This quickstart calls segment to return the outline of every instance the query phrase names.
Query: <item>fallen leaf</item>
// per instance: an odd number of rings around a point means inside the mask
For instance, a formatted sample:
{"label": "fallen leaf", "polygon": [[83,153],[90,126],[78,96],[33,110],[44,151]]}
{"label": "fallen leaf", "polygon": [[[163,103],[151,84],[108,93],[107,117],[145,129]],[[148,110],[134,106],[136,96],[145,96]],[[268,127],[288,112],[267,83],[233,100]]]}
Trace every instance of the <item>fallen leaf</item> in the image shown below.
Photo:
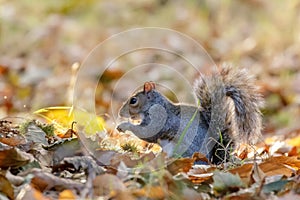
{"label": "fallen leaf", "polygon": [[195,184],[199,184],[207,180],[211,179],[213,175],[213,171],[217,170],[216,169],[216,167],[214,167],[207,165],[195,165],[197,166],[193,166],[193,168],[188,171],[187,174],[189,176],[189,180],[193,182]]}
{"label": "fallen leaf", "polygon": [[255,183],[261,183],[259,184],[263,183],[264,180],[266,176],[265,174],[257,163],[254,163],[252,170],[251,177],[251,179],[252,177]]}
{"label": "fallen leaf", "polygon": [[75,109],[72,107],[56,106],[58,107],[53,107],[43,108],[34,112],[34,114],[35,114],[47,120],[51,123],[55,124],[60,132],[58,133],[63,133],[69,128],[71,124],[75,121],[77,122],[78,126],[83,127],[84,127],[84,133],[88,136],[94,135],[95,133],[99,132],[104,131],[105,124],[104,119],[94,114],[90,113],[80,110]]}
{"label": "fallen leaf", "polygon": [[300,147],[300,135],[297,136],[287,140],[287,144],[292,145],[290,146],[295,146]]}
{"label": "fallen leaf", "polygon": [[195,152],[192,156],[192,160],[193,158],[195,162],[202,161],[208,163],[209,163],[208,159],[207,159],[206,155],[203,154],[199,152]]}
{"label": "fallen leaf", "polygon": [[240,151],[238,155],[237,154],[238,158],[240,158],[242,160],[246,159],[248,154],[248,150],[249,149],[245,148],[241,151]]}
{"label": "fallen leaf", "polygon": [[107,166],[111,165],[111,160],[114,159],[115,156],[121,154],[117,152],[112,150],[99,150],[94,152],[93,153],[93,154],[97,160],[97,161],[103,165]]}
{"label": "fallen leaf", "polygon": [[182,194],[183,192],[182,197],[185,197],[182,199],[189,200],[197,200],[208,199],[209,195],[208,194],[206,199],[204,196],[204,195],[198,192],[191,188],[185,187],[182,192]]}
{"label": "fallen leaf", "polygon": [[191,169],[194,163],[195,159],[191,158],[180,158],[168,163],[167,168],[169,172],[173,175],[176,175],[177,173],[184,172],[186,173],[187,172]]}
{"label": "fallen leaf", "polygon": [[18,149],[13,147],[14,148],[9,147],[11,148],[8,148],[0,150],[0,168],[4,168],[3,169],[11,167],[13,168],[18,167],[25,165],[34,160],[33,156],[30,154],[23,152]]}
{"label": "fallen leaf", "polygon": [[14,191],[13,187],[6,177],[1,174],[0,175],[0,193],[2,193],[6,195],[9,199],[14,199]]}
{"label": "fallen leaf", "polygon": [[253,164],[251,163],[247,163],[249,164],[245,164],[239,167],[229,170],[232,174],[238,174],[241,179],[242,179],[245,184],[249,185],[250,183],[251,174],[253,169]]}
{"label": "fallen leaf", "polygon": [[199,184],[212,178],[213,174],[214,173],[210,173],[196,174],[189,174],[188,172],[189,178],[189,179],[192,183],[197,184]]}
{"label": "fallen leaf", "polygon": [[46,134],[41,128],[37,126],[35,122],[29,122],[29,123],[26,128],[25,133],[24,135],[26,139],[29,143],[31,142],[33,144],[41,144],[48,145],[48,142],[46,138]]}
{"label": "fallen leaf", "polygon": [[112,196],[119,192],[120,191],[125,191],[126,188],[124,184],[117,176],[110,174],[104,174],[96,177],[93,182],[94,195],[99,196]]}
{"label": "fallen leaf", "polygon": [[280,191],[284,190],[285,185],[290,181],[287,180],[278,180],[280,181],[276,181],[268,184],[263,185],[262,191],[265,193],[277,192]]}
{"label": "fallen leaf", "polygon": [[[26,144],[26,141],[23,135],[21,135],[19,129],[19,125],[14,121],[16,121],[15,118],[8,118],[0,120],[0,142],[6,144],[10,146],[16,146]],[[19,121],[21,121],[20,119]]]}
{"label": "fallen leaf", "polygon": [[73,192],[72,190],[68,189],[66,189],[59,193],[59,195],[58,199],[61,200],[73,200],[77,199],[77,197]]}
{"label": "fallen leaf", "polygon": [[287,175],[285,176],[289,177],[298,170],[299,170],[300,166],[300,160],[296,157],[278,156],[280,157],[272,157],[267,160],[259,165],[260,169],[268,176],[279,175],[277,174],[283,175]]}
{"label": "fallen leaf", "polygon": [[35,168],[22,174],[24,176],[25,176],[32,173],[33,177],[31,180],[31,184],[40,191],[42,192],[46,189],[50,189],[54,187],[55,187],[57,191],[62,191],[65,189],[74,189],[79,192],[84,188],[84,184],[71,180],[58,177],[57,177],[50,173],[42,171],[43,170]]}
{"label": "fallen leaf", "polygon": [[288,153],[289,158],[290,157],[294,156],[298,156],[299,155],[298,151],[299,153],[300,151],[299,152],[300,148],[295,146],[293,146]]}
{"label": "fallen leaf", "polygon": [[245,187],[245,185],[242,181],[238,174],[234,174],[227,172],[225,172],[215,171],[213,177],[213,189],[218,193],[234,192],[238,191],[241,188]]}
{"label": "fallen leaf", "polygon": [[75,131],[72,129],[68,129],[66,133],[64,134],[58,134],[57,136],[61,138],[71,138],[74,136],[72,135],[77,135]]}
{"label": "fallen leaf", "polygon": [[16,136],[8,138],[2,137],[4,138],[0,138],[0,142],[1,142],[10,146],[14,147],[19,145],[26,144],[26,141],[24,137],[19,135]]}
{"label": "fallen leaf", "polygon": [[160,186],[154,186],[148,185],[140,189],[136,189],[132,191],[132,194],[138,198],[140,197],[142,198],[157,199],[167,199],[168,195],[169,197],[167,190],[163,188]]}
{"label": "fallen leaf", "polygon": [[64,158],[62,162],[59,164],[52,167],[52,168],[54,172],[61,171],[68,167],[72,167],[71,166],[76,170],[77,170],[81,169],[86,170],[90,168],[98,174],[104,173],[105,171],[105,169],[97,164],[96,161],[89,156],[76,156],[72,157],[68,157]]}
{"label": "fallen leaf", "polygon": [[65,157],[69,157],[82,154],[81,147],[80,142],[79,144],[78,138],[70,138],[68,139],[63,139],[60,141],[56,142],[53,144],[49,146],[43,146],[43,148],[53,153],[53,164],[57,164],[62,161]]}

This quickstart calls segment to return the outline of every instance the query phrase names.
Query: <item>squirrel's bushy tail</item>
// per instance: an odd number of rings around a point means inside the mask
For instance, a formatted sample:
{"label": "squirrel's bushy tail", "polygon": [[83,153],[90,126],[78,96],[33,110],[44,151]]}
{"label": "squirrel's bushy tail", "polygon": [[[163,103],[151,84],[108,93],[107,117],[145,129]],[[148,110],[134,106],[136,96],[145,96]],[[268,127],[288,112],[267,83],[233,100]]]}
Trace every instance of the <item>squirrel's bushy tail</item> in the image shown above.
{"label": "squirrel's bushy tail", "polygon": [[236,70],[229,66],[224,65],[219,73],[214,74],[209,77],[201,77],[196,84],[196,95],[200,102],[200,108],[207,123],[214,131],[219,130],[223,135],[229,131],[230,137],[236,140],[240,140],[252,143],[256,141],[261,132],[262,125],[260,108],[263,106],[263,99],[258,90],[258,88],[255,84],[254,79],[245,69],[240,69]]}

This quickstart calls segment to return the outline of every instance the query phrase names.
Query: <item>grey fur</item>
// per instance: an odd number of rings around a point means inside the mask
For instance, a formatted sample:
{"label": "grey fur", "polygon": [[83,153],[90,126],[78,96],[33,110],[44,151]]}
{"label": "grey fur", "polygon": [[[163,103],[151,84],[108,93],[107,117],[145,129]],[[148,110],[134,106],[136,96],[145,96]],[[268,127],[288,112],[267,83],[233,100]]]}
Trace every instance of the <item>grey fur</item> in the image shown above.
{"label": "grey fur", "polygon": [[[199,77],[195,85],[195,92],[200,104],[199,107],[182,104],[174,104],[156,90],[144,91],[140,91],[132,95],[124,104],[119,112],[119,116],[134,119],[139,118],[142,120],[140,124],[136,125],[129,122],[123,122],[116,128],[120,131],[124,131],[129,130],[142,139],[149,142],[159,143],[169,156],[179,155],[186,156],[190,156],[197,151],[205,154],[211,162],[216,163],[222,162],[228,153],[223,146],[229,146],[233,147],[234,143],[241,141],[254,143],[260,134],[262,125],[260,108],[263,104],[263,99],[259,93],[258,89],[255,85],[253,77],[249,75],[247,71],[243,70],[235,70],[231,67],[223,66],[220,73],[215,73],[211,76],[207,77]],[[138,99],[138,104],[134,106],[130,106],[130,100],[133,96]],[[223,148],[223,152],[218,151]],[[222,145],[221,141],[220,136],[222,136]]]}

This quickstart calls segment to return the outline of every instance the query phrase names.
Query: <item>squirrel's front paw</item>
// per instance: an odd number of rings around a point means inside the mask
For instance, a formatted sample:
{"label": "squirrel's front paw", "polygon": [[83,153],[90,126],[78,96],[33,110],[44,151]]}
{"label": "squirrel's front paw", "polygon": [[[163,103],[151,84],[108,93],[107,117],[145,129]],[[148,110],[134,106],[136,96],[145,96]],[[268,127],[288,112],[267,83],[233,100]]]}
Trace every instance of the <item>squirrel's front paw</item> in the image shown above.
{"label": "squirrel's front paw", "polygon": [[117,126],[117,130],[120,132],[125,132],[127,129],[128,131],[131,124],[128,122],[124,122],[122,123]]}

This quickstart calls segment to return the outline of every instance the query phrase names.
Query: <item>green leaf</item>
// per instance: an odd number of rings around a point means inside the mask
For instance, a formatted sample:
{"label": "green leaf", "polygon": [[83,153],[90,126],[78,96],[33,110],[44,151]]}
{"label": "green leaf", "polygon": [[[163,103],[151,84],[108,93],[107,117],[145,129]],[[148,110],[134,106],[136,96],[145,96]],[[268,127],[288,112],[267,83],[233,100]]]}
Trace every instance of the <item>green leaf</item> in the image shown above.
{"label": "green leaf", "polygon": [[238,174],[235,175],[228,172],[225,172],[215,171],[213,177],[213,188],[216,192],[221,193],[226,193],[229,191],[233,192],[237,191],[241,188],[245,187],[245,186]]}
{"label": "green leaf", "polygon": [[272,182],[265,185],[263,187],[262,191],[265,193],[277,192],[282,190],[289,181],[287,180],[281,180],[273,182]]}

